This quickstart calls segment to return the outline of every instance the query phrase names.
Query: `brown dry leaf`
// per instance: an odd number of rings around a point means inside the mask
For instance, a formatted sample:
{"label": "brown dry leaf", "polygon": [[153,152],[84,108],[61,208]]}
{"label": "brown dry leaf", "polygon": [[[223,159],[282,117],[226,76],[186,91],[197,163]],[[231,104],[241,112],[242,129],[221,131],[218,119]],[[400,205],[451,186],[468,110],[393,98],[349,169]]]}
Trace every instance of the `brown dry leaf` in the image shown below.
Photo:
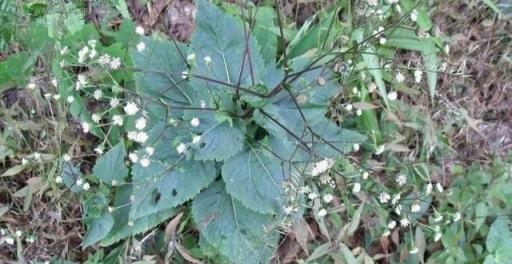
{"label": "brown dry leaf", "polygon": [[301,247],[306,253],[308,256],[309,254],[308,242],[313,236],[313,232],[307,222],[302,218],[300,218],[295,224],[293,227],[293,232],[297,241]]}
{"label": "brown dry leaf", "polygon": [[353,103],[353,106],[358,109],[364,110],[368,110],[375,109],[379,108],[379,106],[366,102],[355,102],[357,103]]}
{"label": "brown dry leaf", "polygon": [[174,217],[169,223],[166,227],[165,230],[164,234],[164,239],[165,243],[169,243],[170,239],[171,241],[171,236],[175,235],[177,225],[181,219],[183,215],[183,212],[181,212],[181,213]]}
{"label": "brown dry leaf", "polygon": [[406,146],[401,144],[391,143],[386,146],[386,150],[387,149],[393,152],[410,152],[411,150]]}
{"label": "brown dry leaf", "polygon": [[202,264],[204,263],[191,256],[187,249],[182,246],[179,243],[178,245],[177,243],[176,248],[182,257],[186,260],[192,263],[198,264]]}

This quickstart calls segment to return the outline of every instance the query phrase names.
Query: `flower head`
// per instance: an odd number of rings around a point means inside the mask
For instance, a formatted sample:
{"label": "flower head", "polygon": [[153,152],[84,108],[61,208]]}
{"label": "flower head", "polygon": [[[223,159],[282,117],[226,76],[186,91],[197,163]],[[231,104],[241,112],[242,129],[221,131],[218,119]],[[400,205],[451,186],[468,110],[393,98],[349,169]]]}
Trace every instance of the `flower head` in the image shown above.
{"label": "flower head", "polygon": [[147,123],[146,119],[144,117],[140,117],[140,118],[136,120],[136,122],[135,127],[139,130],[141,130],[145,128]]}
{"label": "flower head", "polygon": [[136,114],[139,110],[138,105],[133,102],[129,102],[125,105],[124,110],[127,115],[131,116]]}
{"label": "flower head", "polygon": [[384,192],[380,193],[380,194],[378,198],[381,204],[382,203],[387,203],[391,198],[389,194],[385,192]]}
{"label": "flower head", "polygon": [[186,152],[187,148],[186,144],[182,143],[181,143],[177,146],[176,151],[179,153],[177,154],[182,154]]}
{"label": "flower head", "polygon": [[190,122],[191,126],[196,127],[198,127],[200,124],[200,120],[197,118],[193,118]]}
{"label": "flower head", "polygon": [[137,44],[136,48],[138,52],[142,52],[144,51],[146,47],[144,42],[141,41],[141,42]]}
{"label": "flower head", "polygon": [[403,174],[401,174],[397,176],[396,179],[397,184],[402,187],[402,186],[406,184],[407,180],[407,177]]}
{"label": "flower head", "polygon": [[141,26],[137,26],[135,30],[136,34],[143,36],[145,33],[145,31],[143,27]]}
{"label": "flower head", "polygon": [[110,68],[114,70],[118,69],[121,65],[121,62],[119,57],[114,57],[110,62]]}

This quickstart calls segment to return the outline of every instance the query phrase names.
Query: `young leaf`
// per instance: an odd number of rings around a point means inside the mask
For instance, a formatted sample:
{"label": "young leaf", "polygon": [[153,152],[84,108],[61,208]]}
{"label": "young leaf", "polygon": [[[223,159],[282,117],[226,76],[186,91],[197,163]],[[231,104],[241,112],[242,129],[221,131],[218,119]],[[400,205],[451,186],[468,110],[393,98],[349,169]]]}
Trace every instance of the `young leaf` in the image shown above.
{"label": "young leaf", "polygon": [[82,242],[84,249],[106,237],[108,235],[114,224],[114,219],[110,213],[108,213],[94,220],[92,225],[85,236]]}
{"label": "young leaf", "polygon": [[238,200],[247,207],[252,210],[263,213],[270,213],[279,214],[283,205],[284,194],[283,183],[289,176],[285,174],[286,170],[279,160],[264,149],[258,148],[253,148],[252,146],[241,153],[226,161],[222,168],[222,174],[226,187],[226,191],[234,198]]}
{"label": "young leaf", "polygon": [[124,161],[126,154],[124,143],[125,142],[121,141],[119,143],[103,155],[97,160],[93,170],[94,175],[102,181],[108,185],[112,185],[112,182],[115,181],[118,183],[125,183],[125,178],[128,174],[128,169],[126,166]]}
{"label": "young leaf", "polygon": [[202,235],[206,238],[209,244],[215,248],[223,255],[229,258],[230,262],[235,263],[257,264],[262,263],[269,263],[279,235],[273,230],[277,227],[272,222],[270,216],[257,213],[248,209],[225,192],[222,182],[216,182],[196,197],[193,202],[192,209],[192,214]]}

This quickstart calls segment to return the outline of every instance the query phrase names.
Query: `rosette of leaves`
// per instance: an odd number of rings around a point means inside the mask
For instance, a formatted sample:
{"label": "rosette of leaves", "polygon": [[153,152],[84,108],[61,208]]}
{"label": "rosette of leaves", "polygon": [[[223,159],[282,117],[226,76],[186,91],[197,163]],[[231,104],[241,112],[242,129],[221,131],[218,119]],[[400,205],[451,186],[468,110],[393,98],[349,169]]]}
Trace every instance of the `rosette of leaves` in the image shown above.
{"label": "rosette of leaves", "polygon": [[[106,245],[126,235],[126,225],[131,224],[137,232],[146,230],[168,217],[177,206],[192,200],[192,214],[196,224],[207,244],[234,263],[268,263],[279,240],[278,226],[284,218],[283,207],[289,203],[291,193],[286,192],[285,185],[299,187],[312,163],[325,158],[333,158],[350,150],[354,143],[361,143],[366,138],[356,132],[341,128],[325,116],[331,98],[341,90],[332,71],[317,66],[310,57],[298,57],[290,61],[286,71],[278,66],[272,57],[261,55],[268,42],[276,43],[267,37],[257,38],[251,34],[250,23],[229,15],[205,0],[197,1],[196,30],[189,45],[157,37],[141,37],[146,47],[145,51],[129,50],[133,64],[136,92],[150,120],[151,131],[147,146],[155,148],[148,167],[135,163],[131,168],[131,177],[125,177],[117,182],[129,181],[132,187],[116,190],[116,204],[130,204],[111,216],[115,219],[105,219],[109,227],[102,230],[106,235],[101,244]],[[185,144],[187,150],[183,154],[176,151],[179,144]]]}

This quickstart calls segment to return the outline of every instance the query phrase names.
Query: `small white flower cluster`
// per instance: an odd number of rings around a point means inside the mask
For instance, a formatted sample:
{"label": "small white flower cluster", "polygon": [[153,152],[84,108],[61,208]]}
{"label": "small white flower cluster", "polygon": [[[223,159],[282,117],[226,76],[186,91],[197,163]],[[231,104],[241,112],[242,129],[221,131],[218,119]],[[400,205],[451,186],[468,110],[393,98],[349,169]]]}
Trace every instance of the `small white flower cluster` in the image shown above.
{"label": "small white flower cluster", "polygon": [[311,171],[311,175],[315,177],[316,176],[320,175],[326,172],[334,165],[334,161],[331,159],[324,159],[314,164],[314,165]]}
{"label": "small white flower cluster", "polygon": [[378,29],[373,31],[373,36],[378,37],[379,37],[379,43],[382,45],[384,45],[387,41],[384,35],[385,28],[381,26]]}
{"label": "small white flower cluster", "polygon": [[151,162],[149,158],[154,154],[154,148],[149,146],[144,148],[144,152],[142,153],[141,158],[139,158],[140,152],[139,155],[133,152],[129,153],[128,157],[129,159],[132,163],[137,163],[138,161],[140,165],[145,168],[149,166]]}

